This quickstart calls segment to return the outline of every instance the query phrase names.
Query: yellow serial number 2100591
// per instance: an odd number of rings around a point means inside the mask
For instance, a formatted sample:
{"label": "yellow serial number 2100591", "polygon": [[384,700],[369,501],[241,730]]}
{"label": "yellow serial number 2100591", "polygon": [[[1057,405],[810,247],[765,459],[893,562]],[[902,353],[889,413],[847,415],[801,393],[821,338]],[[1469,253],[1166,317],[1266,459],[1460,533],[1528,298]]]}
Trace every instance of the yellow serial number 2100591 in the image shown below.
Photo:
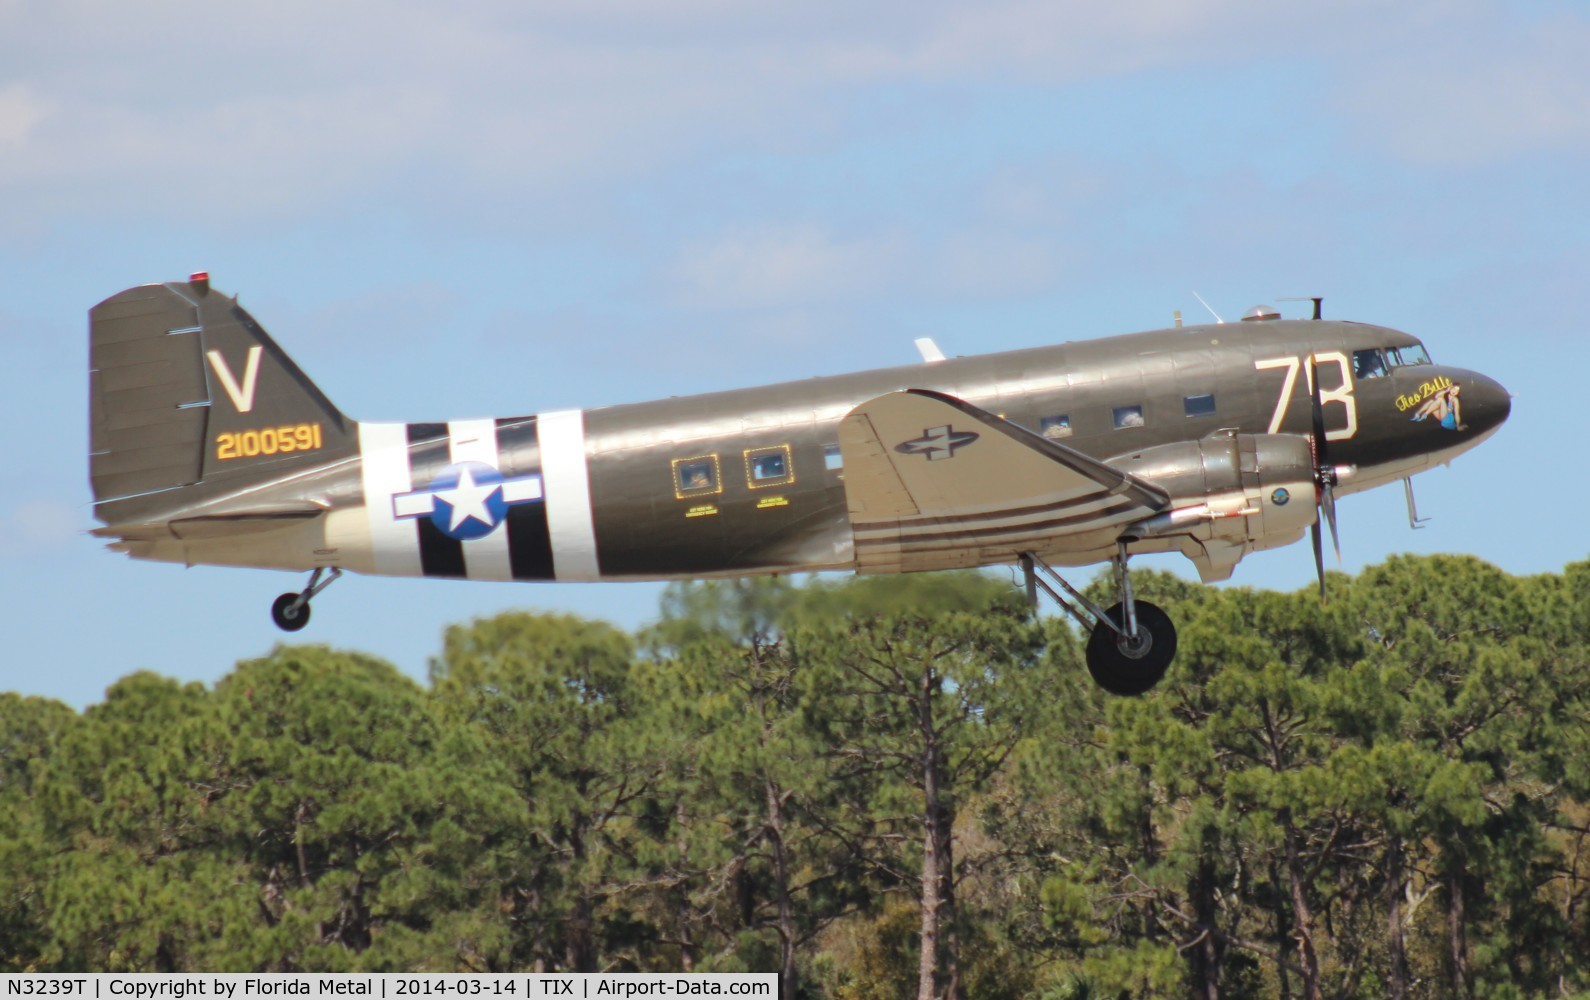
{"label": "yellow serial number 2100591", "polygon": [[318,423],[291,425],[232,433],[222,433],[216,436],[216,459],[221,460],[272,455],[320,449],[322,445],[321,427]]}

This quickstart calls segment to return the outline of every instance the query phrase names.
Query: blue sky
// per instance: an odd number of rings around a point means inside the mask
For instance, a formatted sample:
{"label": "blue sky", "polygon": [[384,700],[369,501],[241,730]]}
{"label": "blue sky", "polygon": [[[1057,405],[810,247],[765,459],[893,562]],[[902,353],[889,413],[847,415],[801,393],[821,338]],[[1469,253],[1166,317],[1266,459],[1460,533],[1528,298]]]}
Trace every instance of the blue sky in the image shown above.
{"label": "blue sky", "polygon": [[[1584,289],[1590,270],[1590,13],[1581,3],[1454,0],[1036,2],[804,4],[704,0],[422,3],[394,0],[239,5],[0,0],[0,337],[12,360],[0,373],[9,439],[0,502],[10,657],[2,687],[85,705],[136,668],[208,682],[279,641],[266,609],[297,575],[139,563],[105,552],[94,538],[86,469],[86,309],[121,288],[209,269],[216,287],[237,295],[346,413],[361,419],[450,419],[613,403],[910,361],[913,337],[932,335],[949,354],[969,354],[1169,325],[1173,309],[1201,319],[1196,290],[1227,317],[1283,296],[1324,294],[1327,315],[1381,323],[1421,335],[1437,359],[1490,373],[1517,395],[1511,421],[1491,443],[1415,481],[1429,528],[1410,533],[1396,488],[1342,502],[1344,568],[1352,572],[1398,551],[1468,551],[1519,574],[1551,571],[1590,553],[1577,508],[1590,479],[1575,443],[1589,355]],[[303,639],[376,652],[421,677],[446,625],[516,607],[565,610],[635,626],[654,616],[658,586],[497,584],[347,578],[321,597]],[[1293,590],[1311,583],[1306,545],[1248,558],[1233,583]]]}

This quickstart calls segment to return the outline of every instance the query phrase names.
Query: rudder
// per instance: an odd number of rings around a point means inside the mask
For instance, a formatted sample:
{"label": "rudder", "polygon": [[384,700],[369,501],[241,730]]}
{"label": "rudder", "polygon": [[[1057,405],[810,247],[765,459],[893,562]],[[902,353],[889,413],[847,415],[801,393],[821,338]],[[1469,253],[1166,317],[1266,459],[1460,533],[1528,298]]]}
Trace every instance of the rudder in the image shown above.
{"label": "rudder", "polygon": [[90,309],[90,474],[97,518],[109,524],[142,520],[183,506],[198,498],[172,492],[190,486],[207,496],[286,472],[296,464],[321,464],[357,452],[356,424],[344,416],[234,299],[210,290],[206,276],[197,275],[190,281],[131,287]]}

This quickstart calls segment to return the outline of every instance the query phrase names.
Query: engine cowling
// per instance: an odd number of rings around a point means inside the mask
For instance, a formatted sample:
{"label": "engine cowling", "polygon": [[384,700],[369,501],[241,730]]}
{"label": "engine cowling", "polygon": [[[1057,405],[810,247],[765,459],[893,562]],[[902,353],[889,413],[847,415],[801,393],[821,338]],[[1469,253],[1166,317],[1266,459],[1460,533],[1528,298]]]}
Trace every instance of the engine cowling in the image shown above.
{"label": "engine cowling", "polygon": [[1313,458],[1308,437],[1288,434],[1247,434],[1223,432],[1195,441],[1162,445],[1110,459],[1108,464],[1164,487],[1173,501],[1168,509],[1129,526],[1122,535],[1129,540],[1185,535],[1202,542],[1215,542],[1240,549],[1234,556],[1294,542],[1318,518]]}

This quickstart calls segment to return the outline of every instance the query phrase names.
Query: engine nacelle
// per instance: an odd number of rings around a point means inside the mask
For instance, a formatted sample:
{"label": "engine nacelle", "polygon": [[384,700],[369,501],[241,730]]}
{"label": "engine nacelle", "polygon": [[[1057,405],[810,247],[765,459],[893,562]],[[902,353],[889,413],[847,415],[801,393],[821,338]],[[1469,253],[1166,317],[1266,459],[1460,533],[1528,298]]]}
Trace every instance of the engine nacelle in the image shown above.
{"label": "engine nacelle", "polygon": [[1162,445],[1110,459],[1108,464],[1158,484],[1171,495],[1171,506],[1165,511],[1130,525],[1122,535],[1130,540],[1184,535],[1202,542],[1214,542],[1246,552],[1270,548],[1296,540],[1318,517],[1313,457],[1308,437],[1288,434],[1245,434],[1222,432],[1197,441]]}

